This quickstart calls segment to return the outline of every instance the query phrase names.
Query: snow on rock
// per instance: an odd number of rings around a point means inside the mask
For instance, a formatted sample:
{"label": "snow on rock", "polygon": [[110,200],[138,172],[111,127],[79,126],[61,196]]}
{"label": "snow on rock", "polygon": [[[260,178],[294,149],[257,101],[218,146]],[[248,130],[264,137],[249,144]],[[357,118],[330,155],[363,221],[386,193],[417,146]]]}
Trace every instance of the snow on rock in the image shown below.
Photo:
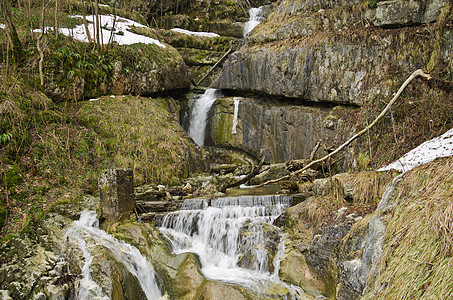
{"label": "snow on rock", "polygon": [[[121,45],[126,45],[138,43],[149,44],[155,44],[163,48],[167,47],[158,40],[131,32],[128,30],[133,27],[147,27],[139,23],[128,19],[116,17],[114,33],[111,39],[112,43],[114,41]],[[104,44],[108,44],[110,39],[115,18],[113,15],[100,15],[100,23],[102,28],[101,37],[102,37],[101,42]],[[88,38],[83,23],[82,25],[78,25],[74,28],[60,28],[59,31],[62,34],[83,42],[88,42]],[[94,35],[94,23],[89,23],[88,28],[92,39]],[[89,16],[86,16],[87,21],[93,22],[93,15]],[[80,15],[74,15],[73,18],[84,18]],[[46,31],[54,29],[52,27],[45,27]],[[34,32],[40,32],[40,29],[35,29]]]}
{"label": "snow on rock", "polygon": [[185,34],[194,36],[209,37],[219,37],[220,35],[215,33],[207,32],[196,32],[183,29],[179,28],[174,28],[170,30],[172,31]]}
{"label": "snow on rock", "polygon": [[453,128],[448,131],[442,135],[431,140],[425,142],[420,145],[404,155],[399,159],[392,163],[378,170],[379,171],[389,170],[394,169],[402,172],[406,172],[417,166],[430,162],[437,158],[442,157],[453,156]]}

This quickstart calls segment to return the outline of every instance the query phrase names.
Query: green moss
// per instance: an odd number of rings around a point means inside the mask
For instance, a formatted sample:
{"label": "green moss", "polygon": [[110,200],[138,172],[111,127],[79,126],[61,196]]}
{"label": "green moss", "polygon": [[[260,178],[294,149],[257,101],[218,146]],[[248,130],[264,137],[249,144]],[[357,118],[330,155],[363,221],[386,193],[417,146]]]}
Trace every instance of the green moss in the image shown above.
{"label": "green moss", "polygon": [[5,179],[3,180],[7,181],[3,183],[7,186],[8,186],[8,189],[11,189],[17,186],[23,181],[23,177],[21,173],[21,171],[18,166],[14,165],[10,165],[7,170],[6,173]]}
{"label": "green moss", "polygon": [[[181,176],[185,176],[189,174],[190,167],[186,159],[187,155],[186,151],[191,147],[182,137],[183,131],[176,122],[169,122],[170,115],[166,108],[168,103],[164,98],[150,99],[129,97],[103,98],[99,101],[83,103],[77,113],[77,118],[80,118],[82,124],[88,128],[97,131],[98,147],[108,152],[111,159],[100,157],[108,167],[126,167],[134,169],[134,178],[137,185],[146,182],[162,183],[167,184],[176,180]],[[92,148],[87,145],[86,149]]]}
{"label": "green moss", "polygon": [[215,106],[215,118],[214,122],[215,126],[215,134],[216,144],[219,145],[226,143],[231,142],[231,130],[233,122],[232,106],[231,108],[232,103],[231,98],[221,98],[216,101]]}
{"label": "green moss", "polygon": [[362,171],[367,170],[370,162],[371,161],[369,156],[368,154],[363,152],[359,152],[359,153],[357,157],[358,171]]}
{"label": "green moss", "polygon": [[0,229],[2,228],[5,223],[8,212],[4,204],[4,196],[0,197]]}

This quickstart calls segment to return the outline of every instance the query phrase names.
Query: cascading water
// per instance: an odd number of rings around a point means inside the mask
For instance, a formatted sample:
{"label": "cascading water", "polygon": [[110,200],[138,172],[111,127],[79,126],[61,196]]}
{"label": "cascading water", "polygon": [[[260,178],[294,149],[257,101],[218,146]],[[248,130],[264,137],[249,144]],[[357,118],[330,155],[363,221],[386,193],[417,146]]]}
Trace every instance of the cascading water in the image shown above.
{"label": "cascading water", "polygon": [[154,270],[151,264],[146,258],[142,256],[138,249],[124,242],[115,239],[104,231],[99,229],[99,222],[95,212],[84,210],[81,215],[79,220],[74,222],[67,232],[67,236],[77,244],[82,251],[85,261],[82,271],[83,278],[80,281],[77,293],[77,299],[86,300],[98,299],[101,300],[108,300],[109,298],[103,294],[102,290],[97,283],[93,281],[91,277],[90,266],[93,258],[90,249],[97,247],[103,247],[109,250],[116,260],[120,261],[129,272],[136,277],[140,284],[142,289],[148,300],[163,299],[156,283]]}
{"label": "cascading water", "polygon": [[246,22],[244,26],[243,36],[245,37],[250,31],[254,28],[264,19],[263,14],[263,10],[261,6],[257,8],[250,8],[249,13],[249,17],[250,15],[249,21]]}
{"label": "cascading water", "polygon": [[175,254],[190,252],[196,253],[200,259],[203,274],[209,279],[241,285],[257,293],[261,293],[272,286],[282,286],[290,293],[285,297],[296,300],[302,292],[300,288],[288,285],[280,281],[278,277],[280,265],[280,260],[284,252],[284,238],[280,229],[271,223],[288,207],[291,198],[284,196],[244,196],[236,197],[213,199],[210,206],[202,199],[185,204],[185,209],[167,214],[163,221],[160,231],[170,240]]}
{"label": "cascading water", "polygon": [[234,101],[234,114],[232,128],[232,134],[237,134],[237,132],[238,116],[239,110],[240,98],[236,98],[235,96]]}
{"label": "cascading water", "polygon": [[222,96],[221,92],[216,89],[207,89],[204,94],[193,99],[194,103],[193,103],[191,112],[190,123],[188,134],[200,147],[204,146],[205,133],[208,113],[216,99]]}

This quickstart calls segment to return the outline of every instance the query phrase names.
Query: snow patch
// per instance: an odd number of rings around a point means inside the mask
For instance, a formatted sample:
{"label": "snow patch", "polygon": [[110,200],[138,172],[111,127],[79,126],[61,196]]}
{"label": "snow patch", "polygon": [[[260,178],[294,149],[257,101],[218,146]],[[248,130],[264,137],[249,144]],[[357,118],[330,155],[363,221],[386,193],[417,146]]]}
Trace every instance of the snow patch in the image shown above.
{"label": "snow patch", "polygon": [[[111,42],[115,41],[120,45],[128,45],[137,43],[150,44],[154,44],[165,49],[166,46],[158,40],[131,32],[128,30],[135,27],[147,27],[137,22],[116,16],[115,26]],[[108,44],[111,36],[115,16],[111,15],[100,15],[101,35],[101,42],[104,44]],[[84,24],[78,25],[74,28],[60,28],[59,31],[62,34],[83,42],[89,42]],[[94,34],[94,23],[88,23],[88,31],[93,39]],[[90,15],[86,17],[87,21],[93,21],[94,16]],[[46,27],[45,31],[53,30],[53,27]],[[80,15],[74,15],[73,18],[84,18]],[[34,32],[41,32],[41,29],[35,29]]]}
{"label": "snow patch", "polygon": [[406,172],[417,166],[430,162],[437,158],[444,157],[453,156],[453,128],[440,136],[425,142],[410,151],[394,162],[384,167],[379,169],[378,171],[382,171],[394,169],[402,172]]}
{"label": "snow patch", "polygon": [[196,32],[183,29],[179,28],[174,28],[170,30],[172,31],[185,34],[188,35],[204,37],[219,37],[220,35],[215,33],[209,32]]}

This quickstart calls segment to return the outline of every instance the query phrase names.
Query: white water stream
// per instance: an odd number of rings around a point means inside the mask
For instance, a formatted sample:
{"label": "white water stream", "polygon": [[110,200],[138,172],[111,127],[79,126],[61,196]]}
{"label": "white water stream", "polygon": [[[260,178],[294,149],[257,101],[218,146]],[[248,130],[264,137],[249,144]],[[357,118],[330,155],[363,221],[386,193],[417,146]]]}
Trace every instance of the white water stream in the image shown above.
{"label": "white water stream", "polygon": [[200,259],[203,274],[209,279],[241,285],[259,294],[273,287],[281,287],[289,291],[288,299],[297,299],[302,292],[300,288],[288,285],[279,280],[280,259],[284,253],[284,238],[280,229],[271,223],[288,207],[291,198],[284,196],[243,196],[236,197],[213,199],[210,206],[202,199],[185,203],[184,209],[176,212],[170,213],[164,218],[160,231],[170,240],[175,254],[190,252],[196,253]]}
{"label": "white water stream", "polygon": [[263,14],[263,10],[261,6],[257,8],[250,8],[249,13],[249,17],[250,15],[249,21],[246,22],[244,26],[244,30],[243,35],[244,37],[254,28],[264,19]]}
{"label": "white water stream", "polygon": [[234,101],[234,115],[232,127],[232,134],[237,134],[237,132],[238,116],[239,110],[240,98],[236,98],[235,96]]}
{"label": "white water stream", "polygon": [[201,147],[205,146],[204,145],[205,135],[208,113],[216,99],[222,96],[221,92],[216,89],[207,89],[203,95],[195,97],[193,100],[194,102],[192,106],[190,121],[190,126],[188,131],[188,135]]}
{"label": "white water stream", "polygon": [[99,222],[95,212],[86,210],[82,212],[79,220],[74,222],[68,230],[67,235],[71,240],[75,241],[82,251],[85,261],[82,271],[83,278],[80,281],[77,293],[77,299],[84,300],[90,300],[94,299],[103,300],[108,300],[109,298],[103,294],[102,290],[97,283],[93,281],[90,270],[93,257],[90,251],[95,247],[103,247],[109,250],[115,259],[121,262],[128,271],[137,278],[148,300],[164,299],[161,294],[156,283],[154,270],[151,264],[146,258],[142,256],[138,249],[124,242],[118,240],[109,235],[104,231],[99,229]]}

